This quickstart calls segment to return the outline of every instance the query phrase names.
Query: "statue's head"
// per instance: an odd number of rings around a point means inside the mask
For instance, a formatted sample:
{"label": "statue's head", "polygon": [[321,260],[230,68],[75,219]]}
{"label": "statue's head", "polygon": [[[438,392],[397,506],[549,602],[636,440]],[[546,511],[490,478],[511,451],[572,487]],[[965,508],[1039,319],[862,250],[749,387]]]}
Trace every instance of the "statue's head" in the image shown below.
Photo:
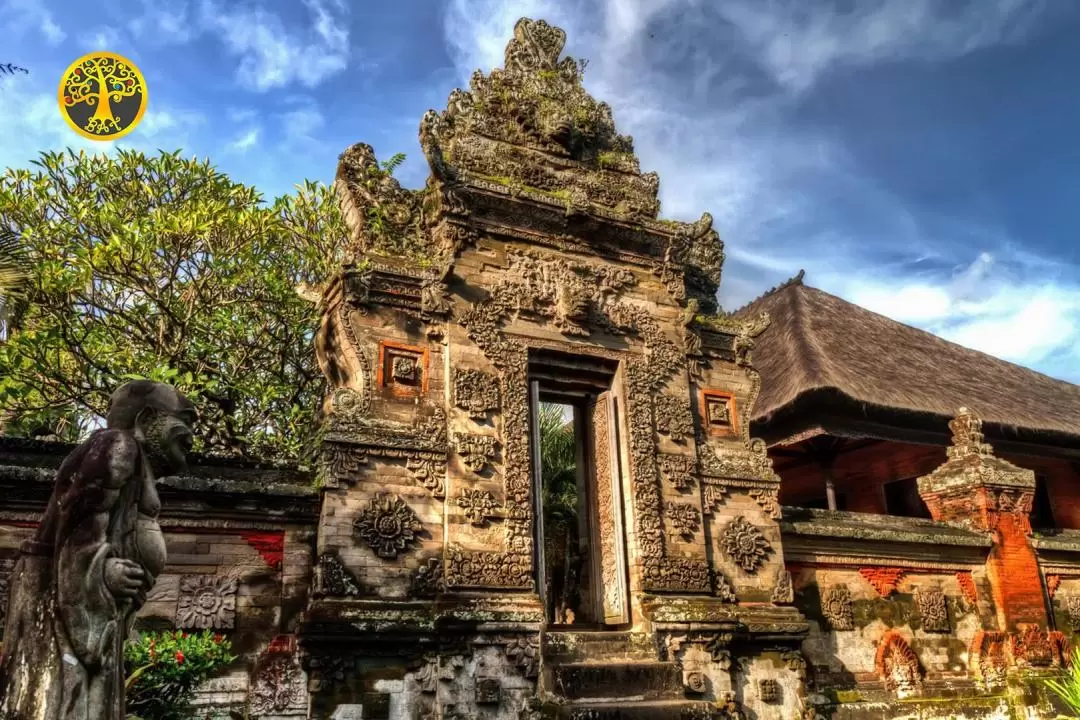
{"label": "statue's head", "polygon": [[186,455],[191,450],[193,439],[192,428],[197,418],[197,412],[193,403],[169,385],[145,380],[138,380],[123,385],[112,394],[106,420],[108,428],[134,431],[143,443],[155,473],[163,474],[186,470]]}

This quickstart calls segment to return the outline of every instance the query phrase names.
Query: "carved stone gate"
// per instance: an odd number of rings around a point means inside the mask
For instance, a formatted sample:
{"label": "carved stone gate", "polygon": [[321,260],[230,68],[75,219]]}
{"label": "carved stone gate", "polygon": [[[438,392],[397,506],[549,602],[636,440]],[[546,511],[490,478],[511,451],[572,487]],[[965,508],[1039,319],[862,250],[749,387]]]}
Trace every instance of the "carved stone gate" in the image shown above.
{"label": "carved stone gate", "polygon": [[[531,716],[539,699],[561,703],[563,716],[620,717],[633,703],[670,702],[672,713],[712,714],[725,703],[756,707],[759,718],[800,705],[802,663],[794,651],[807,626],[793,607],[780,544],[776,478],[761,443],[749,439],[748,421],[759,383],[749,352],[769,319],[741,322],[718,313],[715,299],[724,255],[709,214],[692,224],[659,220],[658,177],[640,171],[630,138],[617,134],[608,106],[591,98],[581,86],[581,63],[560,55],[566,36],[542,21],[521,20],[507,48],[505,69],[474,75],[470,91],[452,92],[446,112],[425,114],[419,135],[433,174],[424,191],[405,191],[379,167],[369,146],[355,144],[341,157],[336,186],[357,254],[324,295],[318,356],[334,389],[326,403],[325,467],[317,587],[300,634],[305,652],[323,668],[331,657],[350,669],[314,695],[315,709],[353,703],[398,717]],[[590,396],[595,545],[600,619],[620,632],[544,634],[534,437],[529,415],[540,393],[531,366],[540,356],[584,359],[610,368],[610,381]]]}

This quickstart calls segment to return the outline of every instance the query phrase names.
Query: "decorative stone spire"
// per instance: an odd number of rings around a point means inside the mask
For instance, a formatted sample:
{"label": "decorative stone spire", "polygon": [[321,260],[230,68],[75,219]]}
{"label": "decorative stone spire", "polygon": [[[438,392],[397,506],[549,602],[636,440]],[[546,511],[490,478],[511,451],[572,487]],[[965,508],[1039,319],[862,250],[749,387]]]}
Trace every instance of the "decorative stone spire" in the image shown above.
{"label": "decorative stone spire", "polygon": [[952,444],[947,450],[947,455],[950,460],[958,460],[970,457],[988,457],[993,455],[993,450],[991,446],[983,442],[984,438],[982,431],[982,420],[976,413],[965,407],[961,407],[957,416],[949,422],[949,427],[952,433]]}

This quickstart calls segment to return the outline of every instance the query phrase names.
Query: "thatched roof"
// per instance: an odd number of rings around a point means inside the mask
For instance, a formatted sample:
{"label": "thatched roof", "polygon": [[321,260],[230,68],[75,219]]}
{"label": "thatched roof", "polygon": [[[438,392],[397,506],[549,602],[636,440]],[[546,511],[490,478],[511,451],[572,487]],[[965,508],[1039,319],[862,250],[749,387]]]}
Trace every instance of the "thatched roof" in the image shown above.
{"label": "thatched roof", "polygon": [[754,410],[753,423],[764,426],[780,414],[790,416],[793,404],[816,393],[842,397],[847,404],[869,411],[898,411],[909,418],[921,416],[920,424],[940,428],[964,406],[976,411],[988,425],[996,425],[1007,434],[1051,434],[1071,445],[1080,441],[1080,387],[952,343],[932,334],[892,320],[803,283],[801,274],[735,312],[740,318],[768,311],[773,321],[756,342],[752,360],[762,376],[762,389]]}

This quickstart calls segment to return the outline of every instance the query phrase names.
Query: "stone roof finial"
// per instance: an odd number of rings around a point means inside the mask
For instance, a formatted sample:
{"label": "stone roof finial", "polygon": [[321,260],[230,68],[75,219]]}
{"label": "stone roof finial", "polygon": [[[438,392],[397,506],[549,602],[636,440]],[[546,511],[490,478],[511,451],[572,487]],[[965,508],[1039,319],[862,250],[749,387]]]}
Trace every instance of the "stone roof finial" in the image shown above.
{"label": "stone roof finial", "polygon": [[948,458],[955,459],[972,456],[987,456],[993,453],[991,446],[983,442],[982,419],[974,412],[965,407],[961,407],[956,417],[949,422],[949,426],[952,433],[952,444],[947,450]]}

